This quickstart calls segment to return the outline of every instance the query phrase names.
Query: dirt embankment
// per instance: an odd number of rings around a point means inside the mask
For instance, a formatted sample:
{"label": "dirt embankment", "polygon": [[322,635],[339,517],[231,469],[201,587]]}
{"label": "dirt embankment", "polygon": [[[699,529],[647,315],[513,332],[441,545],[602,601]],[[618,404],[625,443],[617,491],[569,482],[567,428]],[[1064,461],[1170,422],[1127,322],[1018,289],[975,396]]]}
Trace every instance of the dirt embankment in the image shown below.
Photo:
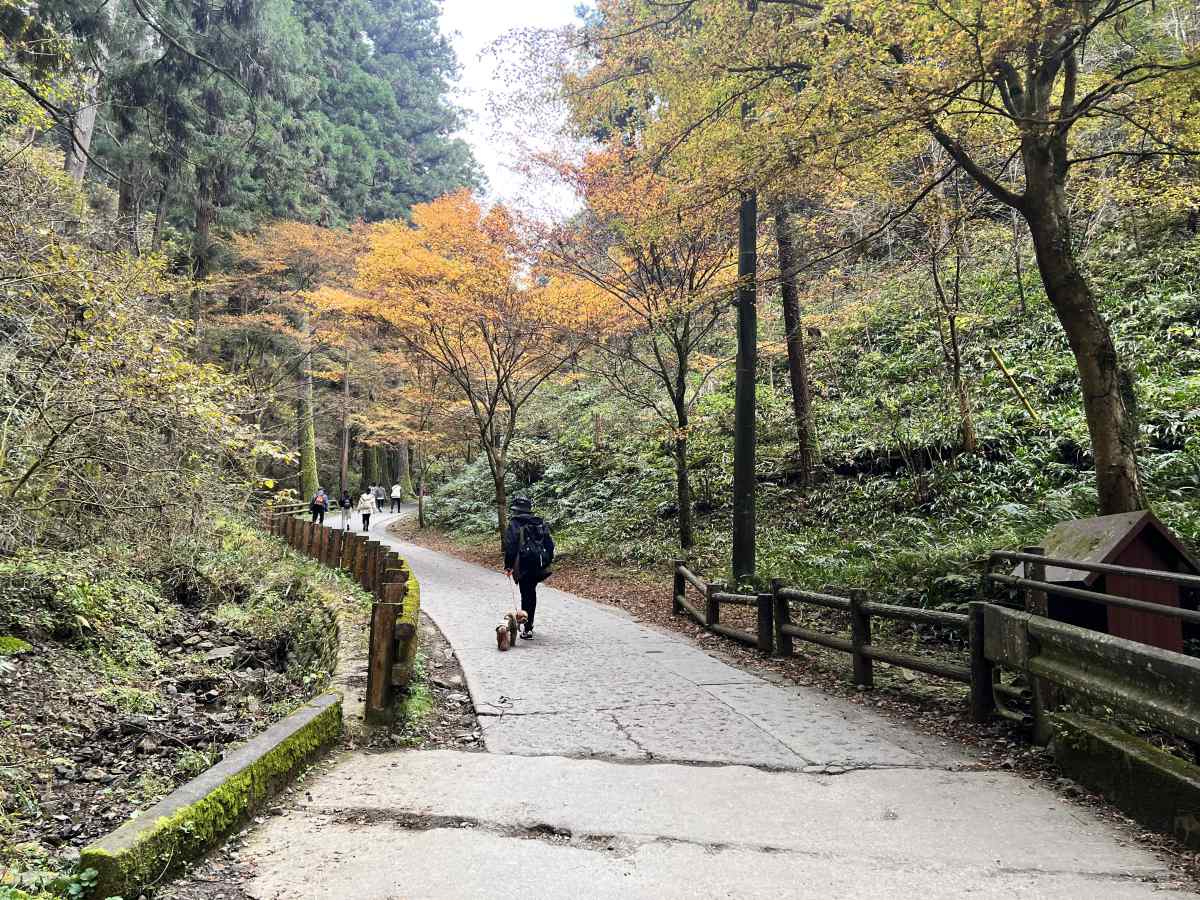
{"label": "dirt embankment", "polygon": [[142,581],[129,573],[98,578],[88,570],[42,573],[17,560],[0,563],[0,766],[0,885],[71,867],[83,847],[218,761],[226,749],[251,737],[325,688],[338,656],[337,608],[346,622],[365,617],[365,605],[352,586],[325,574],[268,541],[247,534],[254,550],[244,562],[255,567],[226,582],[198,568],[186,579],[171,571]]}

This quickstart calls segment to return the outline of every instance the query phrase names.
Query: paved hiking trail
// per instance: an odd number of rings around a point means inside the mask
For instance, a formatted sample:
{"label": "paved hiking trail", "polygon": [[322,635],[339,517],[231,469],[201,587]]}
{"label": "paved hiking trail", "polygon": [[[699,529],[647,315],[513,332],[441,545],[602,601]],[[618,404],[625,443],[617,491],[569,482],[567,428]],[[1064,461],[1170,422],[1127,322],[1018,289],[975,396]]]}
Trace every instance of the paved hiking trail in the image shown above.
{"label": "paved hiking trail", "polygon": [[465,672],[488,752],[419,751],[348,755],[297,792],[294,807],[252,830],[240,855],[256,875],[243,888],[257,900],[391,900],[397,898],[835,897],[1128,898],[1186,896],[1162,887],[1169,875],[1162,864],[1085,810],[1020,777],[977,769],[956,750],[807,687],[778,686],[711,657],[683,637],[639,624],[619,611],[544,586],[539,598],[537,638],[501,655],[491,633],[512,596],[503,574],[391,538],[386,515],[371,531],[406,556],[422,585],[423,610],[443,629]]}

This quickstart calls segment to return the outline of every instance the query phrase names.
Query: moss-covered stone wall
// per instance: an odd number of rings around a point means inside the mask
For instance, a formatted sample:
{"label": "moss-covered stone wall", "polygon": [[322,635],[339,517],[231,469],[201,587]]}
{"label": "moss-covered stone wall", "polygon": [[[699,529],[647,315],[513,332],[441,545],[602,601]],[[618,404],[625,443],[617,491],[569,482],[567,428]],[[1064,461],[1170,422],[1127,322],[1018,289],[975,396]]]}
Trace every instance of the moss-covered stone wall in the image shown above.
{"label": "moss-covered stone wall", "polygon": [[331,693],[315,700],[264,733],[213,769],[181,788],[145,814],[83,851],[80,868],[94,868],[100,873],[94,897],[137,896],[143,889],[186,861],[199,857],[244,821],[304,766],[338,737],[342,729],[341,697]]}

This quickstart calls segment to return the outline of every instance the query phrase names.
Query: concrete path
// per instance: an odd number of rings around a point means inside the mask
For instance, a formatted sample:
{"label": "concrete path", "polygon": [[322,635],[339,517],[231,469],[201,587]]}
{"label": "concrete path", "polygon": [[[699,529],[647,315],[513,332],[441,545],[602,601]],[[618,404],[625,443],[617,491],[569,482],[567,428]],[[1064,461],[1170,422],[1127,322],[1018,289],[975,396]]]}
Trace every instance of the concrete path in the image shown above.
{"label": "concrete path", "polygon": [[498,654],[491,632],[512,599],[503,575],[386,536],[387,516],[372,530],[406,556],[422,584],[423,605],[456,650],[484,729],[487,753],[419,752],[349,756],[309,786],[303,801],[283,817],[271,818],[252,833],[242,854],[258,874],[245,888],[257,900],[507,897],[834,897],[998,897],[1127,898],[1181,896],[1158,884],[1170,876],[1153,856],[1126,842],[1098,819],[1035,784],[1010,775],[975,770],[956,751],[810,689],[780,687],[714,659],[679,636],[638,624],[620,612],[550,588],[540,592],[536,640]]}

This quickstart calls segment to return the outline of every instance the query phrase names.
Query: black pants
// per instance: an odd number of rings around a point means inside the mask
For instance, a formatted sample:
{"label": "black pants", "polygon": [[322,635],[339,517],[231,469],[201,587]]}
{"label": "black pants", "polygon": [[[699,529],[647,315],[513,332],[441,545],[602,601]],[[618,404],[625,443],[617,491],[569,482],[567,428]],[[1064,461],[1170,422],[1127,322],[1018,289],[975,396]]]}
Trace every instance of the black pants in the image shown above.
{"label": "black pants", "polygon": [[368,531],[371,514],[367,512],[362,512],[362,529],[364,532]]}
{"label": "black pants", "polygon": [[400,511],[401,499],[394,496],[391,501],[392,505],[392,512],[396,513]]}
{"label": "black pants", "polygon": [[325,512],[325,507],[312,506],[311,509],[313,523],[323,523]]}
{"label": "black pants", "polygon": [[538,583],[537,579],[522,579],[518,582],[521,599],[521,608],[528,615],[527,626],[531,631],[533,629],[537,602],[536,592]]}

